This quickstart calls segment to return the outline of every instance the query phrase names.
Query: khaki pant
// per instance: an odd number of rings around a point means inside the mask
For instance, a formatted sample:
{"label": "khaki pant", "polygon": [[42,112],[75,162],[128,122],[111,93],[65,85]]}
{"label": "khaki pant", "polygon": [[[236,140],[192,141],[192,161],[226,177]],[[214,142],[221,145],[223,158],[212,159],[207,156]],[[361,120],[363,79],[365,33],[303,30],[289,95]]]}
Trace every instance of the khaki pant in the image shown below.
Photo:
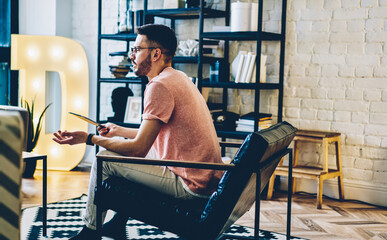
{"label": "khaki pant", "polygon": [[[104,162],[103,165],[102,176],[102,180],[104,180],[111,176],[116,176],[125,178],[133,182],[140,183],[161,192],[168,194],[177,198],[186,199],[192,199],[198,197],[208,198],[208,196],[202,196],[191,192],[180,177],[176,175],[165,166],[154,166],[137,164],[133,164],[113,162]],[[91,171],[89,186],[88,200],[85,213],[83,217],[83,220],[86,226],[91,229],[96,229],[96,207],[94,204],[95,189],[97,177],[97,165],[95,160],[94,162]],[[152,148],[146,157],[149,158],[158,158],[153,148]],[[106,155],[120,155],[106,150],[102,152]],[[102,215],[102,222],[104,222],[106,211]]]}

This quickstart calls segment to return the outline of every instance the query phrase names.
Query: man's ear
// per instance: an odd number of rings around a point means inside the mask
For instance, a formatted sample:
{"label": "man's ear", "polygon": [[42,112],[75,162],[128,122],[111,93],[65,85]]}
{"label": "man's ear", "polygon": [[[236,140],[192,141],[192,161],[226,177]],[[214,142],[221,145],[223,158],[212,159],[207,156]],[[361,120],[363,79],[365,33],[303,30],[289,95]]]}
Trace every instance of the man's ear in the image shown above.
{"label": "man's ear", "polygon": [[154,53],[153,56],[153,60],[155,61],[159,59],[161,55],[161,50],[157,48],[156,48]]}

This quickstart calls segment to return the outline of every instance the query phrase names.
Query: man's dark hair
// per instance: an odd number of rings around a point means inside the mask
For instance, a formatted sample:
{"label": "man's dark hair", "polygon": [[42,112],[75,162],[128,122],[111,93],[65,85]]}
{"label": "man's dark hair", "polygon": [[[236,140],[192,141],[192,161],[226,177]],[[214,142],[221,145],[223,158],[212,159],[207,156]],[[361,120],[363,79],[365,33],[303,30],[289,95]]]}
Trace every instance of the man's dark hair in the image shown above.
{"label": "man's dark hair", "polygon": [[174,30],[170,28],[167,26],[159,24],[147,24],[137,28],[137,34],[141,35],[145,35],[150,43],[155,45],[157,45],[152,47],[158,47],[162,48],[162,51],[166,56],[167,61],[171,61],[173,57],[175,54],[177,46],[177,39]]}

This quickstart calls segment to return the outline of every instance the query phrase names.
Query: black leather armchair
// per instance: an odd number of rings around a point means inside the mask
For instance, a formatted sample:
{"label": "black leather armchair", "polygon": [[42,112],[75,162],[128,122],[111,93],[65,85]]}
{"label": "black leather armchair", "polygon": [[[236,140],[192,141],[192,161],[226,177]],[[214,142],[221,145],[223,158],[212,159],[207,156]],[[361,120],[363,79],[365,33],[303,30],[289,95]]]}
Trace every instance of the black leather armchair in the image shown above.
{"label": "black leather armchair", "polygon": [[[297,130],[287,122],[283,122],[261,131],[249,134],[244,141],[230,164],[217,164],[148,159],[118,156],[97,155],[97,184],[96,191],[97,217],[97,231],[101,230],[101,212],[110,209],[119,212],[123,212],[134,218],[178,235],[184,239],[206,239],[210,240],[217,239],[227,239],[227,235],[222,235],[233,223],[249,210],[256,200],[255,239],[258,239],[259,223],[260,194],[254,194],[264,188],[279,162],[288,153],[291,160],[291,151],[288,147]],[[176,199],[146,187],[121,178],[111,177],[102,182],[102,161],[118,161],[122,162],[184,167],[210,169],[226,170],[216,190],[208,200],[189,201]],[[290,235],[290,206],[288,201],[288,238]]]}

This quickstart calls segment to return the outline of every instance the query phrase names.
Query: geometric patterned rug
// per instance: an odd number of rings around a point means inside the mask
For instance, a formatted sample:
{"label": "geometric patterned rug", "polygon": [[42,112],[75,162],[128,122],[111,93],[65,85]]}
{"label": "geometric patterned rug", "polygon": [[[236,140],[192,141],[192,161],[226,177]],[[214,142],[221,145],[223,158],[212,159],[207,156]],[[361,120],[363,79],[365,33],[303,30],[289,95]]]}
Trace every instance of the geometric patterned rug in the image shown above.
{"label": "geometric patterned rug", "polygon": [[[42,218],[43,214],[42,207],[35,207],[27,208],[22,210],[21,232],[21,240],[27,240],[50,239],[66,239],[77,234],[83,226],[82,217],[86,203],[87,197],[85,194],[80,197],[55,203],[48,204],[47,215],[47,232],[48,238],[42,238]],[[162,231],[158,228],[130,218],[127,223],[126,230],[127,236],[132,240],[142,240],[146,239],[159,240],[177,240],[182,238],[170,232]],[[254,235],[254,229],[234,224],[225,232],[237,236],[243,236],[248,237]],[[286,235],[283,234],[260,230],[260,239],[286,239]],[[113,213],[108,213],[106,220],[112,217]],[[292,237],[291,239],[302,239],[300,238]],[[101,239],[109,239],[111,238],[104,237]]]}

